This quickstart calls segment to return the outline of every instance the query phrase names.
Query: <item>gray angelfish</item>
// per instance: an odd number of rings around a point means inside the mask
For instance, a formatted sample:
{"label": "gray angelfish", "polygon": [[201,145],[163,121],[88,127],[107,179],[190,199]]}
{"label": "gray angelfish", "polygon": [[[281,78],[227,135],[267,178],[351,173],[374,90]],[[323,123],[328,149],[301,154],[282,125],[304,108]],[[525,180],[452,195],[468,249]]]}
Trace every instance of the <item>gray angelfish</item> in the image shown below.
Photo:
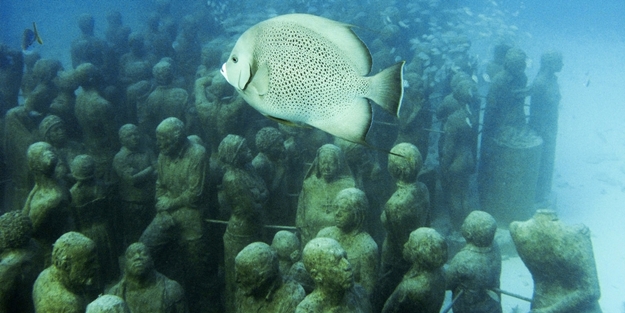
{"label": "gray angelfish", "polygon": [[403,72],[404,60],[372,76],[366,76],[371,70],[372,59],[367,47],[353,32],[350,25],[308,14],[288,14],[269,19],[253,26],[241,35],[221,71],[225,78],[242,95],[246,102],[267,117],[286,124],[310,125],[338,137],[354,142],[366,144],[365,138],[372,122],[372,108],[367,99],[372,100],[397,117],[403,95]]}

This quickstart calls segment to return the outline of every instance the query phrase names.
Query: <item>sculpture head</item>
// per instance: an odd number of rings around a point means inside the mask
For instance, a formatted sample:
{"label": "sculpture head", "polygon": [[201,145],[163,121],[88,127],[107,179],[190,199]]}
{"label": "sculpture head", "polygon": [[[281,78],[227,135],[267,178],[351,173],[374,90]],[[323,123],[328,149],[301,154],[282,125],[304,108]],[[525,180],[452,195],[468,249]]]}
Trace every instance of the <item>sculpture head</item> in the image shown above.
{"label": "sculpture head", "polygon": [[0,216],[0,252],[1,252],[7,249],[16,249],[25,246],[30,240],[33,231],[33,227],[30,218],[20,211],[10,211]]}
{"label": "sculpture head", "polygon": [[284,151],[284,135],[277,129],[273,127],[265,127],[257,132],[255,140],[256,148],[261,152],[273,159],[280,157]]}
{"label": "sculpture head", "polygon": [[90,155],[82,154],[84,155],[79,155],[74,158],[70,164],[70,168],[72,176],[78,181],[85,181],[93,179],[95,177],[96,167],[95,160]]}
{"label": "sculpture head", "polygon": [[412,264],[416,264],[421,268],[425,270],[433,270],[439,268],[444,265],[447,259],[447,245],[445,239],[434,229],[426,227],[422,227],[411,232],[408,241],[404,244],[403,253],[404,259]]}
{"label": "sculpture head", "polygon": [[255,297],[265,296],[269,288],[276,280],[280,278],[279,264],[276,252],[268,245],[262,242],[256,242],[250,244],[238,253],[235,259],[235,277],[238,288],[246,296],[257,296]]}
{"label": "sculpture head", "polygon": [[68,232],[59,237],[54,244],[52,254],[52,264],[58,271],[58,277],[63,285],[68,289],[76,291],[91,285],[95,282],[98,266],[95,242],[82,234],[75,232]]}
{"label": "sculpture head", "polygon": [[563,57],[561,52],[553,50],[544,53],[541,57],[541,70],[546,71],[553,73],[560,72],[563,66]]}
{"label": "sculpture head", "polygon": [[354,283],[353,273],[351,265],[347,258],[346,252],[336,240],[329,238],[323,238],[319,237],[311,240],[304,248],[302,257],[304,265],[316,284],[317,288],[322,288],[328,291],[343,292],[353,287]]}
{"label": "sculpture head", "polygon": [[154,263],[149,250],[143,243],[138,242],[132,244],[126,249],[125,256],[126,261],[125,266],[125,271],[126,275],[135,278],[143,278],[154,272]]}
{"label": "sculpture head", "polygon": [[168,59],[163,59],[157,63],[152,69],[152,73],[158,85],[169,85],[173,81],[174,75],[173,64]]}
{"label": "sculpture head", "polygon": [[126,124],[121,127],[120,128],[118,133],[120,142],[124,147],[131,151],[135,151],[139,148],[140,144],[140,135],[139,130],[137,126],[133,124]]}
{"label": "sculpture head", "polygon": [[[423,164],[423,159],[417,147],[409,143],[400,143],[391,149],[391,152],[397,155],[389,155],[388,164],[388,171],[393,178],[399,181],[408,182],[415,182]],[[404,157],[397,156],[400,155]]]}
{"label": "sculpture head", "polygon": [[489,214],[483,211],[472,211],[465,219],[461,227],[461,231],[463,236],[467,242],[479,247],[487,247],[491,245],[495,235],[497,227],[495,219]]}
{"label": "sculpture head", "polygon": [[336,179],[340,172],[341,168],[347,165],[345,163],[345,158],[342,151],[338,146],[331,144],[325,144],[318,149],[316,159],[318,172],[316,173],[318,177],[323,178],[326,182],[330,182]]}
{"label": "sculpture head", "polygon": [[222,140],[218,148],[219,160],[224,163],[232,166],[239,167],[244,165],[248,163],[252,160],[252,156],[251,151],[248,146],[245,138],[237,135],[229,134]]}
{"label": "sculpture head", "polygon": [[337,227],[343,231],[346,232],[362,228],[369,206],[367,198],[365,194],[362,190],[355,188],[347,188],[339,192],[335,198],[333,204],[335,207],[335,222]]}
{"label": "sculpture head", "polygon": [[169,117],[162,121],[156,128],[156,134],[157,146],[159,147],[160,153],[170,156],[175,156],[183,146],[186,140],[185,131],[185,126],[183,122],[177,118],[173,117]]}
{"label": "sculpture head", "polygon": [[59,117],[55,115],[48,115],[40,122],[39,127],[39,134],[43,137],[45,141],[53,145],[58,146],[63,144],[67,139],[66,131],[65,126],[63,120]]}
{"label": "sculpture head", "polygon": [[86,13],[79,16],[78,25],[83,35],[86,35],[93,36],[94,33],[94,29],[95,21],[92,15]]}
{"label": "sculpture head", "polygon": [[57,155],[54,151],[52,146],[48,143],[44,142],[37,142],[30,145],[27,151],[27,155],[28,165],[31,172],[35,173],[39,173],[47,175],[51,175],[53,174],[58,161]]}

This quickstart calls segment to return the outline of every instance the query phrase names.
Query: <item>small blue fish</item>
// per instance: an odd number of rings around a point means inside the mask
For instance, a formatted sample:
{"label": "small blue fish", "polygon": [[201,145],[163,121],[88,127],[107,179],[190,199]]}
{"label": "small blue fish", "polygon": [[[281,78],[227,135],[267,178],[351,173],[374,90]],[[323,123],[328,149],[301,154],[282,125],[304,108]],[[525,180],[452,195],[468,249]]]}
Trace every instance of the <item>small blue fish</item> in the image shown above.
{"label": "small blue fish", "polygon": [[44,44],[37,30],[36,24],[37,23],[33,22],[33,29],[25,29],[23,33],[22,43],[21,47],[23,52],[26,53],[30,51],[28,49],[35,41],[40,44]]}

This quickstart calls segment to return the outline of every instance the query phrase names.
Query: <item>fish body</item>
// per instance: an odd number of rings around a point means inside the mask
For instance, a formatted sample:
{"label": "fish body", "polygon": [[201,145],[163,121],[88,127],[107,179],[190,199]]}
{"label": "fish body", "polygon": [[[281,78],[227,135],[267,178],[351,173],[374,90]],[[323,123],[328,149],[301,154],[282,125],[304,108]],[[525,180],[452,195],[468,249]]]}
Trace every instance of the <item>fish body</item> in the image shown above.
{"label": "fish body", "polygon": [[307,14],[289,14],[276,17],[259,23],[244,32],[235,45],[227,62],[223,64],[221,72],[229,83],[240,93],[247,103],[264,115],[282,123],[299,125],[303,124],[312,126],[349,141],[364,143],[372,118],[372,109],[367,99],[371,99],[393,115],[397,115],[403,94],[403,61],[396,64],[373,76],[366,76],[371,70],[371,56],[365,45],[353,32],[350,25]]}
{"label": "fish body", "polygon": [[43,42],[38,32],[35,21],[34,23],[33,21],[33,29],[28,29],[28,28],[24,30],[23,34],[21,47],[23,51],[28,51],[28,49],[35,41],[39,43],[39,44],[43,44]]}

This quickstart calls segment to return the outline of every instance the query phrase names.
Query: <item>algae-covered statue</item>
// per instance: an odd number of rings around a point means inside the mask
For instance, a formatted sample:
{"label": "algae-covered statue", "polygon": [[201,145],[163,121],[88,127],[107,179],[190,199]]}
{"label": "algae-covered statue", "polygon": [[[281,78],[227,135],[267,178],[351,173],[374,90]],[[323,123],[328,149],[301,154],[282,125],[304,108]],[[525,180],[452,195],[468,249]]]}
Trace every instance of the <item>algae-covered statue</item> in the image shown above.
{"label": "algae-covered statue", "polygon": [[365,291],[359,284],[355,284],[351,265],[347,258],[346,252],[336,240],[329,238],[314,238],[307,244],[303,250],[303,261],[306,268],[316,283],[316,287],[298,306],[295,313],[304,313],[341,312],[350,313],[354,312],[363,313],[368,313],[372,312],[371,307]]}
{"label": "algae-covered statue", "polygon": [[469,178],[475,171],[477,160],[476,152],[477,146],[477,115],[472,110],[479,103],[477,87],[474,81],[467,75],[456,74],[452,79],[453,93],[445,98],[437,113],[437,117],[444,121],[443,132],[439,141],[439,160],[441,176],[440,180],[444,198],[448,209],[453,228],[459,230],[465,217],[470,213],[469,204]]}
{"label": "algae-covered statue", "polygon": [[119,180],[118,192],[121,200],[119,210],[122,222],[121,228],[122,232],[121,236],[125,247],[137,241],[155,214],[154,210],[155,186],[157,174],[156,165],[156,157],[153,152],[142,143],[142,135],[135,124],[125,124],[119,130],[119,137],[122,147],[113,159],[113,168]]}
{"label": "algae-covered statue", "polygon": [[280,271],[283,276],[289,277],[299,283],[304,289],[307,295],[314,289],[315,284],[309,274],[306,270],[301,260],[301,247],[299,239],[292,231],[281,230],[274,235],[271,246],[276,251],[278,259]]}
{"label": "algae-covered statue", "polygon": [[418,312],[436,313],[440,312],[445,296],[445,279],[442,268],[447,259],[447,245],[444,238],[432,228],[422,227],[411,233],[408,240],[405,244],[403,254],[405,259],[412,265],[401,282],[386,302],[382,311],[383,313]]}
{"label": "algae-covered statue", "polygon": [[236,280],[238,289],[237,294],[236,308],[235,312],[242,313],[248,313],[252,312],[261,313],[289,313],[294,312],[296,307],[305,298],[305,291],[298,283],[289,278],[283,277],[280,271],[279,266],[278,257],[275,251],[267,244],[260,242],[254,242],[245,247],[235,258],[235,266]]}
{"label": "algae-covered statue", "polygon": [[100,266],[99,275],[97,282],[98,286],[102,287],[116,277],[118,273],[117,258],[114,239],[111,227],[115,218],[114,210],[110,202],[111,195],[109,189],[103,182],[95,176],[96,168],[94,159],[89,155],[77,155],[70,165],[71,172],[76,182],[70,189],[71,199],[71,211],[75,224],[76,230],[94,241],[97,247],[98,261]]}
{"label": "algae-covered statue", "polygon": [[31,237],[33,229],[30,219],[25,215],[18,211],[12,211],[0,215],[0,312],[13,313],[29,313],[34,312],[32,297],[32,286],[44,266],[44,261],[41,248]]}
{"label": "algae-covered statue", "polygon": [[131,312],[136,313],[187,313],[188,311],[184,290],[180,284],[155,270],[153,260],[149,250],[143,243],[132,243],[126,250],[125,255],[125,269],[124,274],[120,281],[111,288],[107,293],[122,298],[127,304]]}
{"label": "algae-covered statue", "polygon": [[173,86],[172,83],[174,79],[174,63],[169,59],[161,59],[152,69],[152,74],[156,82],[157,86],[148,96],[146,100],[137,110],[138,126],[144,133],[152,135],[154,130],[160,122],[169,117],[174,117],[184,121],[186,120],[186,114],[188,107],[188,93],[184,89]]}
{"label": "algae-covered statue", "polygon": [[445,272],[448,289],[452,290],[454,298],[459,297],[453,306],[453,311],[457,313],[480,312],[502,313],[500,296],[496,291],[499,287],[502,262],[499,250],[494,238],[497,227],[495,219],[488,213],[481,211],[473,211],[466,218],[461,228],[462,234],[466,241],[466,246],[454,256]]}
{"label": "algae-covered statue", "polygon": [[379,258],[378,247],[376,243],[370,235],[363,229],[366,215],[369,209],[367,198],[364,192],[356,188],[348,188],[339,192],[333,202],[335,209],[335,218],[336,226],[327,227],[321,230],[316,237],[326,237],[334,239],[341,245],[348,255],[348,259],[352,267],[355,282],[362,285],[369,296],[372,293],[377,279]]}
{"label": "algae-covered statue", "polygon": [[509,228],[518,253],[532,275],[534,283],[534,292],[531,307],[531,312],[540,313],[545,312],[562,313],[566,312],[595,313],[602,312],[599,306],[600,291],[589,228],[585,226],[570,226],[561,222],[554,211],[541,209],[536,212],[532,219],[522,222],[512,222]]}
{"label": "algae-covered statue", "polygon": [[52,255],[52,265],[41,272],[33,286],[33,300],[36,312],[55,312],[78,313],[84,312],[88,303],[93,300],[85,295],[86,289],[94,283],[98,267],[95,242],[83,235],[75,232],[69,232],[62,235],[54,244]]}
{"label": "algae-covered statue", "polygon": [[273,127],[264,127],[257,132],[255,140],[256,146],[259,152],[251,162],[256,171],[264,180],[269,192],[269,196],[266,208],[266,212],[267,220],[273,224],[282,225],[293,225],[295,218],[295,197],[289,195],[289,186],[294,183],[293,172],[287,159],[284,146],[284,134],[279,130]]}
{"label": "algae-covered statue", "polygon": [[58,162],[55,169],[55,177],[60,180],[64,181],[68,186],[74,183],[74,179],[71,175],[69,166],[76,156],[84,153],[85,149],[82,144],[68,138],[65,121],[61,117],[54,115],[48,115],[39,123],[39,134],[45,142],[49,143],[53,148],[58,158]]}
{"label": "algae-covered statue", "polygon": [[236,287],[234,265],[237,254],[250,243],[262,240],[263,232],[263,212],[268,194],[263,180],[256,173],[250,163],[252,159],[251,152],[244,138],[236,135],[228,135],[221,142],[218,149],[219,159],[225,168],[225,172],[222,179],[222,186],[220,192],[220,205],[228,207],[231,213],[226,230],[223,236],[224,250],[224,260],[226,287],[226,308],[233,308]]}
{"label": "algae-covered statue", "polygon": [[387,234],[382,246],[381,265],[381,276],[372,297],[372,303],[375,310],[381,310],[385,301],[399,283],[406,272],[410,267],[410,263],[404,259],[402,253],[404,243],[408,241],[411,232],[417,228],[427,226],[429,219],[429,208],[430,202],[428,188],[416,179],[423,164],[422,156],[415,145],[408,143],[401,143],[392,148],[391,152],[403,156],[389,155],[388,170],[392,178],[396,179],[396,190],[386,203],[380,218]]}
{"label": "algae-covered statue", "polygon": [[31,219],[33,227],[33,238],[39,242],[44,250],[47,258],[52,251],[52,244],[66,231],[71,228],[69,216],[70,196],[68,191],[54,176],[54,172],[57,162],[57,157],[50,144],[43,142],[37,142],[30,146],[27,153],[27,157],[29,168],[35,179],[35,185],[29,194],[24,205],[22,212]]}
{"label": "algae-covered statue", "polygon": [[558,108],[561,97],[556,73],[561,71],[563,66],[563,58],[561,53],[556,51],[550,51],[543,54],[541,58],[541,67],[533,83],[531,91],[530,111],[528,124],[543,140],[539,173],[536,191],[536,200],[540,202],[548,199],[551,192],[558,124]]}
{"label": "algae-covered statue", "polygon": [[84,142],[88,152],[95,159],[96,163],[97,172],[96,176],[108,182],[110,179],[111,166],[113,158],[118,146],[116,133],[118,128],[116,121],[115,110],[112,103],[110,102],[101,95],[99,90],[102,82],[102,72],[94,65],[90,63],[85,63],[80,65],[75,69],[77,77],[83,92],[78,93],[76,100],[75,111],[75,115],[81,128]]}
{"label": "algae-covered statue", "polygon": [[305,244],[317,235],[322,228],[335,225],[334,218],[335,209],[332,204],[332,202],[338,193],[345,188],[356,187],[354,178],[345,160],[344,154],[340,148],[332,144],[326,144],[319,148],[315,159],[305,178],[299,197],[296,218],[296,225],[300,231],[301,238],[301,242]]}
{"label": "algae-covered statue", "polygon": [[173,116],[161,122],[156,129],[157,144],[160,150],[157,163],[158,177],[156,183],[156,215],[139,239],[157,256],[156,268],[169,277],[181,283],[186,291],[190,308],[200,311],[210,308],[209,298],[214,294],[209,290],[210,278],[209,253],[202,212],[200,211],[205,182],[207,157],[204,147],[190,140],[185,134],[185,124]]}

